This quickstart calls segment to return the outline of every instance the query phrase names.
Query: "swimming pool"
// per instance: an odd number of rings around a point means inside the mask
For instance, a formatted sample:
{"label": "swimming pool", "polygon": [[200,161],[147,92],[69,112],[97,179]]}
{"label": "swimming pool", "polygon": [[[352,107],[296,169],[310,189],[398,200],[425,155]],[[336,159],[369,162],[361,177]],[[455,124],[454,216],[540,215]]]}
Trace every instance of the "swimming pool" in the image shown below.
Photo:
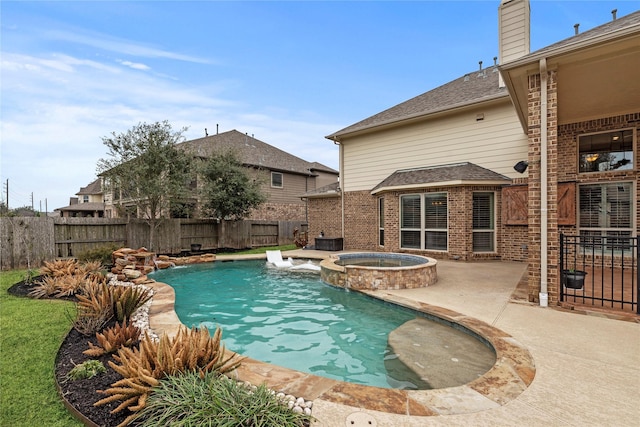
{"label": "swimming pool", "polygon": [[[364,295],[335,288],[322,283],[317,274],[269,268],[263,260],[253,261],[219,262],[158,271],[152,275],[153,279],[172,285],[176,292],[175,310],[182,323],[188,326],[206,325],[211,331],[218,326],[222,327],[224,343],[229,349],[262,361],[342,381],[388,388],[413,389],[429,389],[431,385],[402,363],[388,343],[389,334],[416,318],[415,312],[375,300]],[[457,353],[445,356],[458,361],[468,360],[470,354],[476,355],[478,351],[488,353],[488,360],[471,370],[470,377],[462,380],[461,385],[478,377],[491,367],[496,359],[493,352],[477,339],[463,332],[435,322],[431,322],[436,337],[446,332],[448,338],[435,340],[441,348],[450,340],[469,344],[455,346]]]}

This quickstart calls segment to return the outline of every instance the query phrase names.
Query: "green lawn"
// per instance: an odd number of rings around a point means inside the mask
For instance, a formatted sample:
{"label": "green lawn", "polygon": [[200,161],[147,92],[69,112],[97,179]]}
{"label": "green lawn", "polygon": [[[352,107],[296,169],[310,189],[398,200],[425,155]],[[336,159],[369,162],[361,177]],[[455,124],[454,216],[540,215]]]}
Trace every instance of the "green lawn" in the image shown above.
{"label": "green lawn", "polygon": [[54,367],[56,353],[71,325],[66,313],[72,310],[72,303],[55,300],[37,300],[12,296],[7,293],[7,288],[25,278],[25,271],[0,272],[0,426],[12,427],[25,426],[83,426],[67,410],[62,403],[55,388]]}

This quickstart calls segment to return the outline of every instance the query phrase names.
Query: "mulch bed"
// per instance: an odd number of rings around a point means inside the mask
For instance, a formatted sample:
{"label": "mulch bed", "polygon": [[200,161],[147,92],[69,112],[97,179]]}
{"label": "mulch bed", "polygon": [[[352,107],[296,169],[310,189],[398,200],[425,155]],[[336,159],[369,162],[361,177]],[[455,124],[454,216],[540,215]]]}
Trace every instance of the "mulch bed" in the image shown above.
{"label": "mulch bed", "polygon": [[[63,342],[57,355],[55,367],[55,377],[62,395],[74,411],[99,426],[104,427],[118,426],[130,413],[127,409],[117,414],[109,413],[120,403],[118,402],[97,407],[92,404],[107,396],[97,393],[97,390],[105,390],[122,377],[109,366],[108,361],[113,360],[110,354],[97,359],[103,363],[107,371],[91,379],[77,380],[67,380],[67,375],[74,366],[91,359],[93,359],[81,353],[88,348],[88,341],[97,344],[96,336],[84,336],[72,328]],[[28,283],[19,282],[7,290],[13,295],[26,297],[32,288]]]}

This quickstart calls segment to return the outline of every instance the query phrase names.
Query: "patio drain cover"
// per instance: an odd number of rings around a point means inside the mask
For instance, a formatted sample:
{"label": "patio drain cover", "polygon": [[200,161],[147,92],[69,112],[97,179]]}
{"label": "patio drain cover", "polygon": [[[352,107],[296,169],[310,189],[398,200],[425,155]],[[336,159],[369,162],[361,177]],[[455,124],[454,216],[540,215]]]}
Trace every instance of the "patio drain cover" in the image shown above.
{"label": "patio drain cover", "polygon": [[362,412],[356,412],[349,415],[346,420],[345,426],[350,427],[370,427],[377,426],[376,420],[370,415],[366,413]]}

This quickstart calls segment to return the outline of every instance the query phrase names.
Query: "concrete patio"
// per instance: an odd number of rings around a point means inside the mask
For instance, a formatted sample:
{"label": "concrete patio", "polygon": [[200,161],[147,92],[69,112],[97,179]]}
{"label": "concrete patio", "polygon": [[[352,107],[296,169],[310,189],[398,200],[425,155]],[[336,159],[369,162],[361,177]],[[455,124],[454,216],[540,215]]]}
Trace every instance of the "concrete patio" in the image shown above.
{"label": "concrete patio", "polygon": [[[481,262],[467,263],[451,261],[438,261],[438,283],[427,288],[392,291],[373,291],[386,300],[408,301],[413,304],[425,303],[471,316],[509,334],[527,349],[533,357],[536,372],[532,382],[521,394],[504,404],[478,411],[446,415],[410,416],[370,410],[319,399],[314,401],[313,414],[318,420],[317,426],[536,426],[540,425],[561,426],[636,426],[640,417],[640,394],[636,391],[640,380],[640,327],[637,316],[630,321],[614,320],[601,313],[587,315],[548,307],[544,308],[512,298],[526,269],[526,264],[507,262]],[[320,258],[328,256],[327,252],[301,250],[283,253],[283,257]],[[156,319],[171,321],[166,310],[168,306],[163,304],[163,308],[156,312]]]}

